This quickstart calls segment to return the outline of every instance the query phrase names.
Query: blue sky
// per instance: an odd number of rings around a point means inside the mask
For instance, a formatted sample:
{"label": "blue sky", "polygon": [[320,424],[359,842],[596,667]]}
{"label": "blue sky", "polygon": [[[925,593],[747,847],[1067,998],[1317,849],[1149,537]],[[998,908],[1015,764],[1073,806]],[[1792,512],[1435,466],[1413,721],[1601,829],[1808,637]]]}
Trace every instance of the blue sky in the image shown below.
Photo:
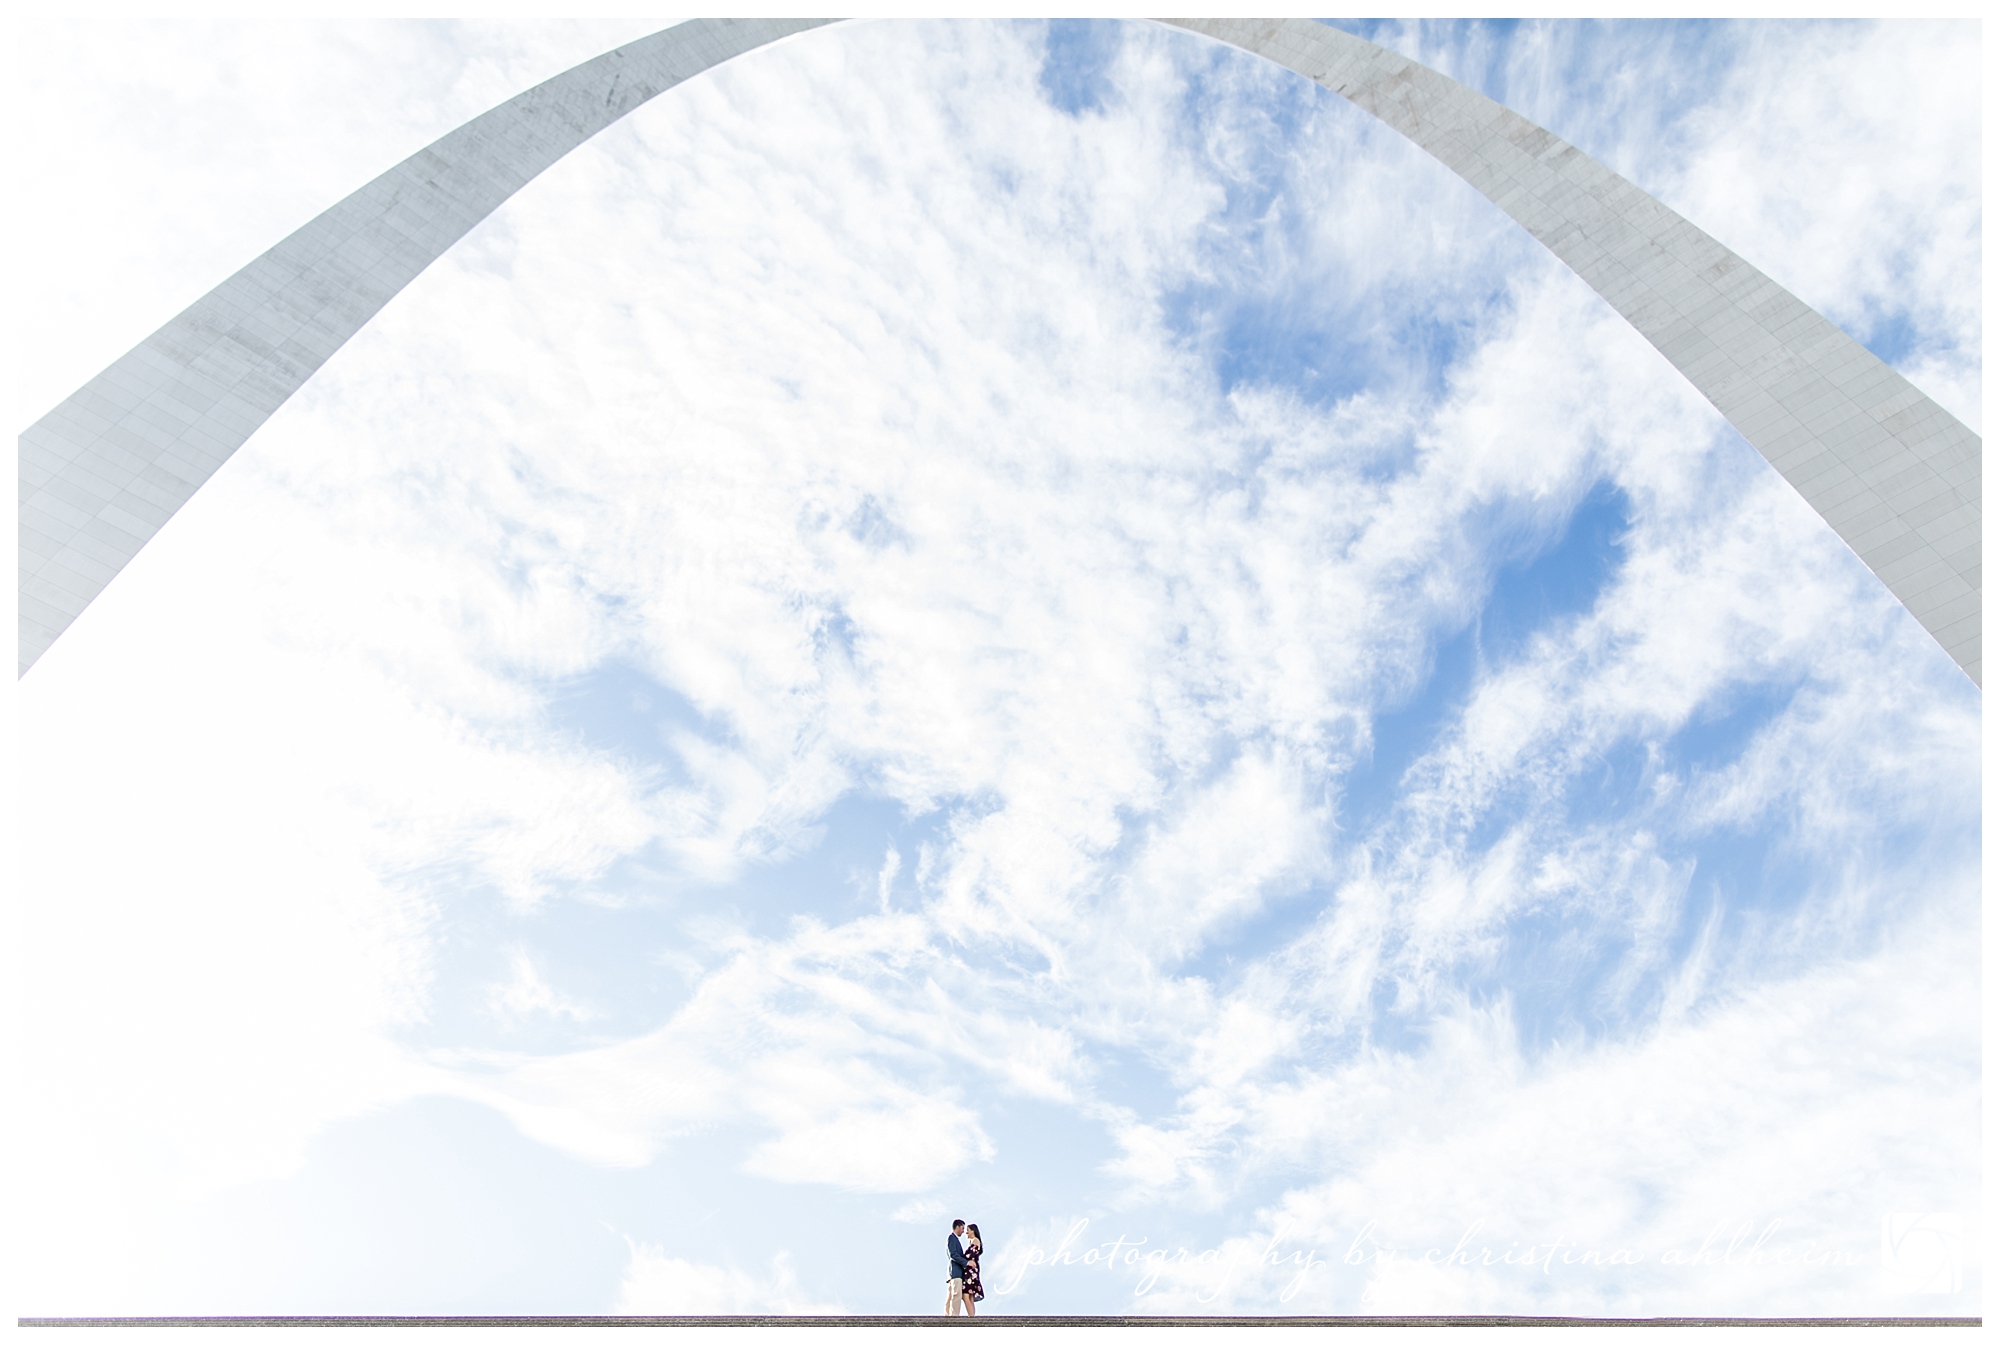
{"label": "blue sky", "polygon": [[[932,1311],[952,1215],[985,1227],[990,1311],[1894,1313],[1978,1311],[1979,694],[1834,535],[1643,340],[1473,189],[1337,96],[1221,47],[1139,22],[847,25],[741,59],[668,94],[551,169],[423,276],[262,430],[23,681],[19,1014],[23,1072],[36,1081],[15,1292],[22,1312]],[[1352,24],[1506,102],[1629,175],[1828,314],[1977,429],[1981,370],[1978,36],[1963,24]],[[608,22],[49,25],[29,167],[49,202],[26,295],[50,332],[17,377],[21,425],[285,230],[471,114],[646,27]],[[1880,1266],[1885,1217],[1961,1220],[1961,1288],[1916,1295]],[[158,203],[136,223],[107,182]]]}

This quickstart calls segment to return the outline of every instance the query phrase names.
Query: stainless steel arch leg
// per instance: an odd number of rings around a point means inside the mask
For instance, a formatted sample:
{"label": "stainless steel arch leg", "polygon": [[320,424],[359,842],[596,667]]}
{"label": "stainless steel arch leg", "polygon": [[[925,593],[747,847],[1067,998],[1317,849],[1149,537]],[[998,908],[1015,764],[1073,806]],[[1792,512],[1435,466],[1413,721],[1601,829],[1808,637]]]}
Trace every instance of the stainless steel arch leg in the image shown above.
{"label": "stainless steel arch leg", "polygon": [[1272,60],[1343,96],[1404,134],[1490,198],[1582,277],[1684,374],[1799,492],[1978,685],[1981,678],[1981,439],[1853,339],[1717,241],[1606,166],[1498,103],[1418,63],[1333,27],[1308,20],[1174,19],[1167,22]]}
{"label": "stainless steel arch leg", "polygon": [[[1379,46],[1311,20],[1163,20],[1275,61],[1340,94],[1395,127],[1485,193],[1587,281],[1680,369],[1809,501],[1973,679],[1980,683],[1980,439],[1856,342],[1705,233],[1594,159],[1482,95]],[[653,96],[729,58],[832,20],[691,20],[582,64],[464,125],[336,205],[218,286],[20,435],[20,669],[23,674],[210,475],[371,316],[470,228],[557,159]]]}

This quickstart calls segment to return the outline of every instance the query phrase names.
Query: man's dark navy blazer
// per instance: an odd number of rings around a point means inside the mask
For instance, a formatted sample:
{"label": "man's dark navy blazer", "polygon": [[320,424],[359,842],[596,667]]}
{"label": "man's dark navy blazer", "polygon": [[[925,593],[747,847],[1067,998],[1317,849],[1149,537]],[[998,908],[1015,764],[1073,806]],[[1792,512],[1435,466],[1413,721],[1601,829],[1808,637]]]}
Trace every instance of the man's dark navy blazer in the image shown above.
{"label": "man's dark navy blazer", "polygon": [[968,1267],[961,1240],[955,1232],[948,1236],[948,1252],[950,1260],[950,1270],[948,1278],[955,1279],[965,1279]]}

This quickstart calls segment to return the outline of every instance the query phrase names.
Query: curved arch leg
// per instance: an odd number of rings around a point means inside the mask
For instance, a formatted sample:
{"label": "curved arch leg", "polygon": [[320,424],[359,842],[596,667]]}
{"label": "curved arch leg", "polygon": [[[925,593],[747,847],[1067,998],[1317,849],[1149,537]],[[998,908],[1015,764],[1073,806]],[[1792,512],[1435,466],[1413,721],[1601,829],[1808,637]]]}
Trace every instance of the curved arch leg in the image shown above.
{"label": "curved arch leg", "polygon": [[1163,21],[1270,59],[1345,97],[1402,133],[1492,200],[1574,270],[1660,351],[1772,464],[1916,617],[1977,686],[1981,678],[1981,439],[1844,332],[1683,217],[1582,151],[1476,91],[1376,44],[1312,20],[1173,19]]}
{"label": "curved arch leg", "polygon": [[380,309],[448,248],[528,182],[586,140],[666,90],[735,56],[834,20],[700,19],[681,23],[576,66],[468,122],[337,203],[199,299],[26,430],[19,438],[19,668],[22,675],[131,559],[243,443]]}
{"label": "curved arch leg", "polygon": [[[1272,60],[1344,96],[1409,137],[1493,200],[1573,269],[1658,348],[1800,492],[1974,680],[1980,683],[1980,439],[1839,329],[1696,227],[1577,148],[1448,77],[1360,38],[1309,20],[1162,20]],[[135,554],[251,434],[399,290],[508,197],[577,145],[668,88],[734,56],[834,20],[691,20],[582,64],[467,123],[328,210],[204,296],[20,435],[20,671],[23,675]]]}

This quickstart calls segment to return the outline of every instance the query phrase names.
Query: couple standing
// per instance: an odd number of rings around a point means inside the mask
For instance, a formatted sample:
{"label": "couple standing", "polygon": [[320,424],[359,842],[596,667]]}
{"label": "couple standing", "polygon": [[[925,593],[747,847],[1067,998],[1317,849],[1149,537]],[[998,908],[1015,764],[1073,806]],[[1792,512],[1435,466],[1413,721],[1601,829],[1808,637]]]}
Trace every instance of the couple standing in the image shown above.
{"label": "couple standing", "polygon": [[958,1315],[961,1306],[968,1317],[976,1316],[975,1304],[985,1297],[980,1281],[979,1261],[983,1248],[978,1226],[954,1219],[948,1240],[949,1274],[946,1307],[946,1316]]}

